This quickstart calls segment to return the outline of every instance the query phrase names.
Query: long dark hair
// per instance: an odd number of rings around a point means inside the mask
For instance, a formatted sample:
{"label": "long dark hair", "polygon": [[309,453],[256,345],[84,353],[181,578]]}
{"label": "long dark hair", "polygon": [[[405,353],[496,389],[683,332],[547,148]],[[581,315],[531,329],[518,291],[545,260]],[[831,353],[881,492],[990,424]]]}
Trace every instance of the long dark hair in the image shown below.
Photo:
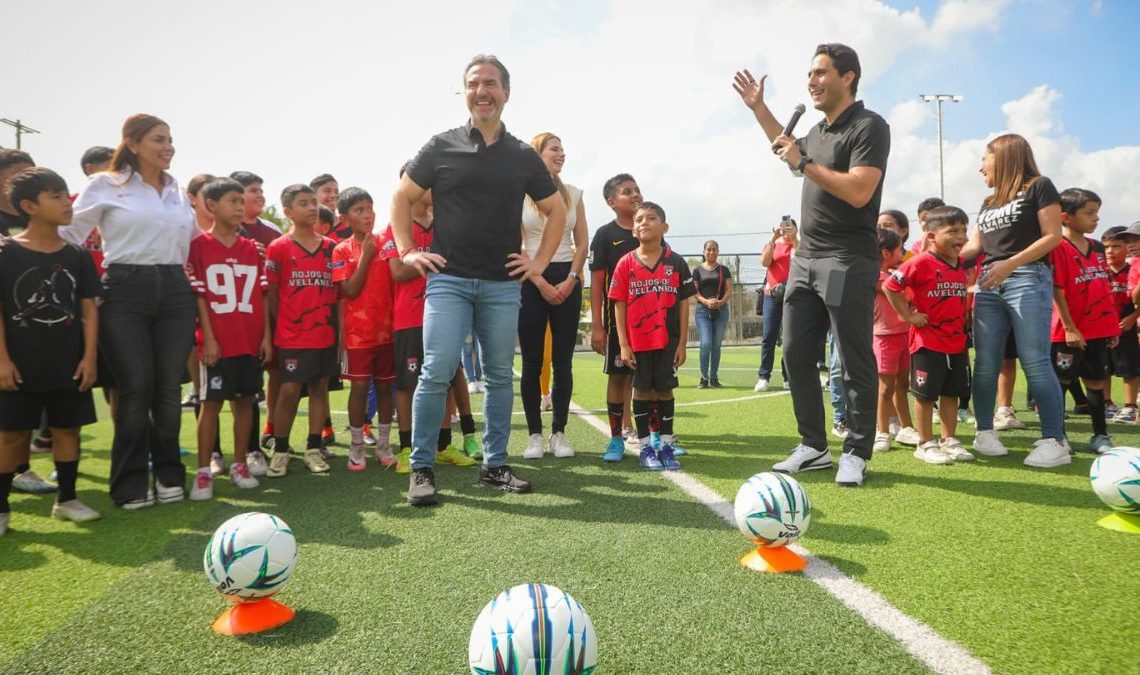
{"label": "long dark hair", "polygon": [[1026,189],[1041,176],[1035,161],[1032,149],[1026,139],[1016,134],[1005,134],[995,138],[987,144],[986,149],[994,155],[994,192],[985,199],[985,206],[990,207],[1001,206],[1013,201],[1019,192]]}
{"label": "long dark hair", "polygon": [[155,127],[161,125],[168,125],[165,121],[155,116],[143,113],[138,113],[130,116],[125,120],[122,130],[122,139],[111,159],[111,170],[121,172],[129,169],[136,173],[139,169],[138,157],[128,148],[128,141],[138,143]]}

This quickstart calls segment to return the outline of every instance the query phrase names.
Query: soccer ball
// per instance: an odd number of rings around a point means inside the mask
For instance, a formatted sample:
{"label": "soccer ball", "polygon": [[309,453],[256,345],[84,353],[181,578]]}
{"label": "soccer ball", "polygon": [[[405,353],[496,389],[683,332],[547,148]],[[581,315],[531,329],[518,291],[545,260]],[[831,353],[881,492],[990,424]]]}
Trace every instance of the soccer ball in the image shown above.
{"label": "soccer ball", "polygon": [[279,591],[289,579],[296,565],[297,549],[294,535],[286,523],[273,515],[257,512],[239,514],[226,521],[214,532],[203,554],[203,566],[208,582],[222,595],[243,600],[249,600],[267,597]]}
{"label": "soccer ball", "polygon": [[1092,463],[1090,471],[1090,480],[1093,491],[1107,506],[1116,511],[1128,513],[1140,513],[1140,450],[1133,448],[1115,448],[1098,456]]}
{"label": "soccer ball", "polygon": [[794,479],[784,474],[772,472],[761,472],[748,479],[739,489],[735,499],[734,512],[737,525],[742,534],[759,547],[779,547],[794,543],[805,533],[810,522],[811,508],[809,500],[801,485]]}
{"label": "soccer ball", "polygon": [[520,584],[502,592],[484,607],[473,625],[469,643],[469,657],[470,673],[477,675],[544,675],[550,673],[589,675],[596,670],[598,646],[593,624],[581,605],[568,594],[553,586],[536,583]]}

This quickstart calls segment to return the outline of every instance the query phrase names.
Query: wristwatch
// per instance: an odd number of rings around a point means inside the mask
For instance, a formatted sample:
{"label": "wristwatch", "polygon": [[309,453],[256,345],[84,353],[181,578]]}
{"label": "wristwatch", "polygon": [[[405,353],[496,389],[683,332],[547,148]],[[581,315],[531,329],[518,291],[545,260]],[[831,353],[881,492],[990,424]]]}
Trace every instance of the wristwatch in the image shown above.
{"label": "wristwatch", "polygon": [[573,278],[577,284],[581,282],[578,272],[571,270],[568,275],[568,278]]}
{"label": "wristwatch", "polygon": [[801,158],[795,170],[802,173],[805,169],[806,165],[814,161],[812,158],[804,154],[801,154]]}

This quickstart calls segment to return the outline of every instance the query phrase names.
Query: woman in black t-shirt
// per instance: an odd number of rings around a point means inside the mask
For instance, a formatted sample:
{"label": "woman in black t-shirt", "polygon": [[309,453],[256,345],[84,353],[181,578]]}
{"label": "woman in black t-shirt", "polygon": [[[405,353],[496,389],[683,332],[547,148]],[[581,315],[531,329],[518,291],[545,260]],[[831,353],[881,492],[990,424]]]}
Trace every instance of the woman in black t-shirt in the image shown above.
{"label": "woman in black t-shirt", "polygon": [[703,247],[704,260],[692,273],[697,290],[694,300],[697,304],[695,313],[700,345],[699,352],[700,373],[699,388],[722,386],[718,378],[718,373],[722,343],[729,316],[729,303],[732,293],[732,279],[730,270],[717,262],[719,253],[719,245],[715,240],[708,240]]}
{"label": "woman in black t-shirt", "polygon": [[1001,368],[1007,335],[1012,331],[1031,392],[1037,401],[1042,437],[1025,460],[1026,465],[1044,468],[1070,463],[1068,447],[1064,439],[1062,392],[1050,362],[1050,323],[1052,312],[1052,275],[1046,257],[1061,241],[1061,212],[1058,192],[1050,180],[1040,175],[1029,144],[1019,135],[1005,134],[988,143],[980,171],[994,192],[982,203],[972,237],[962,254],[968,259],[985,254],[978,280],[975,307],[975,367],[973,392],[978,429],[973,448],[983,455],[1000,456],[1008,453],[992,429],[998,375]]}

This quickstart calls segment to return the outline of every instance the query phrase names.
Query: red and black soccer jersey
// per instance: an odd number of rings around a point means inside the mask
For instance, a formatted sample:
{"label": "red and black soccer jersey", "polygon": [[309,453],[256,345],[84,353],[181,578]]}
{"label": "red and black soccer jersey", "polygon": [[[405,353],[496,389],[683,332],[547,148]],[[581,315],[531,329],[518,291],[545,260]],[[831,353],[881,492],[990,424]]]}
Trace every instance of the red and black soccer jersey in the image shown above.
{"label": "red and black soccer jersey", "polygon": [[696,293],[688,265],[683,258],[665,247],[660,258],[652,267],[647,267],[633,250],[618,261],[608,293],[609,300],[626,303],[626,321],[630,347],[635,353],[663,349],[674,339],[680,337],[680,303]]}
{"label": "red and black soccer jersey", "polygon": [[[393,294],[388,262],[381,255],[385,243],[382,235],[370,234],[366,235],[375,239],[377,249],[370,262],[363,287],[355,298],[343,297],[343,348],[348,349],[358,349],[375,347],[392,342],[392,314]],[[349,280],[359,267],[362,245],[353,236],[335,246],[333,255],[332,281],[338,283]]]}
{"label": "red and black soccer jersey", "polygon": [[290,236],[283,236],[269,244],[267,252],[266,272],[269,283],[277,286],[278,295],[274,343],[278,348],[293,349],[322,349],[335,345],[333,316],[337,299],[337,293],[331,278],[332,253],[336,243],[322,236],[315,250],[308,251]]}
{"label": "red and black soccer jersey", "polygon": [[1114,299],[1119,309],[1119,315],[1123,317],[1128,315],[1135,311],[1135,308],[1131,298],[1131,290],[1129,282],[1133,265],[1127,260],[1120,270],[1114,271],[1109,266],[1108,271]]}
{"label": "red and black soccer jersey", "polygon": [[927,251],[912,258],[897,269],[883,285],[885,289],[900,293],[907,289],[911,291],[914,310],[927,316],[927,324],[920,328],[911,325],[909,332],[909,352],[913,354],[924,348],[936,352],[946,354],[956,354],[965,351],[967,342],[965,319],[968,306],[967,289],[967,273],[960,259],[954,266],[931,252]]}
{"label": "red and black soccer jersey", "polygon": [[[427,279],[418,275],[412,279],[401,282],[394,282],[394,295],[392,331],[421,327],[423,325],[424,305],[424,297]],[[413,250],[424,252],[430,251],[434,232],[433,228],[413,222]],[[385,261],[398,258],[399,253],[389,224],[384,234],[384,245],[381,252]]]}
{"label": "red and black soccer jersey", "polygon": [[[1067,239],[1062,239],[1061,244],[1049,254],[1053,266],[1054,286],[1061,289],[1075,325],[1086,340],[1119,336],[1119,310],[1114,297],[1102,246],[1099,242],[1086,238],[1087,247],[1086,253],[1081,253],[1074,244]],[[1051,335],[1051,342],[1065,342],[1065,330],[1059,314],[1054,307]]]}
{"label": "red and black soccer jersey", "polygon": [[[209,233],[204,233],[191,241],[188,262],[191,275],[190,284],[195,293],[206,300],[212,328],[223,358],[245,355],[258,356],[264,328],[264,297],[268,284],[262,259],[252,240],[240,236],[230,248]],[[199,332],[199,345],[203,341]]]}

